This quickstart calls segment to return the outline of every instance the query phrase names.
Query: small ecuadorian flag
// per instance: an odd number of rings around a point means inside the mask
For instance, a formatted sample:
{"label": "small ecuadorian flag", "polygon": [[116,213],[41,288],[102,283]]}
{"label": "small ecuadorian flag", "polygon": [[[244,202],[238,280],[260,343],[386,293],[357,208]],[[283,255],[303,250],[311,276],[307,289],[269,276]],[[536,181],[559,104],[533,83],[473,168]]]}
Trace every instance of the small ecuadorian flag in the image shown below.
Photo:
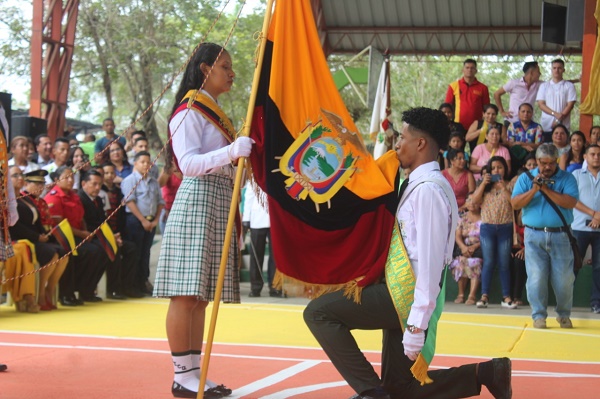
{"label": "small ecuadorian flag", "polygon": [[98,239],[101,245],[107,254],[110,260],[114,262],[118,248],[114,235],[109,225],[105,221],[96,233]]}
{"label": "small ecuadorian flag", "polygon": [[361,288],[377,280],[382,275],[392,234],[398,200],[399,164],[393,151],[375,161],[364,145],[362,137],[345,106],[335,85],[321,46],[309,0],[277,1],[268,34],[250,136],[256,143],[250,156],[255,181],[268,196],[272,243],[275,261],[284,280],[302,282],[314,295],[341,288],[358,299]]}
{"label": "small ecuadorian flag", "polygon": [[75,256],[79,255],[78,254],[74,247],[76,247],[73,233],[70,224],[67,219],[63,219],[52,231],[52,234],[65,251],[70,252]]}

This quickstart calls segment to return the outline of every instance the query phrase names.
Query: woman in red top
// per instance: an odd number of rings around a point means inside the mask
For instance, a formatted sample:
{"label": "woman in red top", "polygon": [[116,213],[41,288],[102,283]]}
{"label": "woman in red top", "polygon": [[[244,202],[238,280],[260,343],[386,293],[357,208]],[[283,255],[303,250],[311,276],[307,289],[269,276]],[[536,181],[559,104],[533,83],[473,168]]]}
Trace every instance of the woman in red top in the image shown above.
{"label": "woman in red top", "polygon": [[[83,243],[77,250],[78,256],[72,257],[59,283],[60,299],[62,306],[73,306],[83,304],[83,302],[98,302],[103,300],[95,295],[96,287],[106,268],[106,256],[102,255],[103,248],[93,242],[96,240]],[[78,195],[73,189],[74,178],[71,168],[63,165],[50,175],[57,185],[44,197],[48,204],[50,213],[58,222],[67,219],[72,229],[77,245],[91,233],[87,230],[84,218],[84,208]],[[79,299],[75,298],[74,291],[79,291]]]}
{"label": "woman in red top", "polygon": [[159,222],[159,226],[161,233],[163,232],[178,189],[182,181],[182,174],[177,167],[172,161],[172,156],[169,152],[166,157],[166,161],[162,172],[158,179],[159,184],[161,187],[162,195],[165,202],[165,205],[162,211]]}

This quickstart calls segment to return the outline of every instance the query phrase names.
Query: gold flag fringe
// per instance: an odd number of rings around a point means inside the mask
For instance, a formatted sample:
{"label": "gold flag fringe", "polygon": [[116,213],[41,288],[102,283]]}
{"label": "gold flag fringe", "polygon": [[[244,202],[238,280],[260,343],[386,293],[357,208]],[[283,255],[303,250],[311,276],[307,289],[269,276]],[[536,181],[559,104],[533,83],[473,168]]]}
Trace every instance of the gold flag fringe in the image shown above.
{"label": "gold flag fringe", "polygon": [[310,299],[314,299],[326,294],[338,291],[343,290],[345,296],[357,303],[360,303],[363,288],[357,284],[362,278],[355,279],[346,283],[332,284],[322,284],[308,283],[286,275],[277,270],[273,280],[273,288],[283,291],[287,296],[296,297],[305,297]]}
{"label": "gold flag fringe", "polygon": [[429,377],[427,372],[428,370],[428,364],[421,352],[417,358],[410,370],[415,378],[420,382],[421,386],[433,383],[433,380]]}

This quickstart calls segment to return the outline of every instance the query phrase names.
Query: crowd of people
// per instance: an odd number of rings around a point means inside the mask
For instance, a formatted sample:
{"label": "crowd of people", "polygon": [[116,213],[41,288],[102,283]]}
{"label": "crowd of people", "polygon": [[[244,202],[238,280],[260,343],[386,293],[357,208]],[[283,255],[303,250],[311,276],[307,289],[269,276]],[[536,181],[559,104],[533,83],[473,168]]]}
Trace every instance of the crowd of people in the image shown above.
{"label": "crowd of people", "polygon": [[[573,286],[577,271],[573,271],[573,259],[569,234],[573,234],[582,255],[592,246],[591,262],[593,279],[590,306],[593,313],[600,313],[600,231],[597,223],[600,219],[600,193],[597,186],[599,126],[593,126],[589,132],[570,131],[570,117],[577,98],[573,81],[564,80],[565,64],[560,58],[552,61],[551,79],[545,82],[539,80],[542,74],[537,62],[526,62],[523,66],[523,78],[511,80],[493,94],[496,104],[491,104],[487,87],[476,78],[477,62],[468,58],[464,63],[462,78],[450,84],[445,101],[439,108],[447,117],[451,132],[447,152],[440,151],[439,162],[442,173],[453,188],[462,216],[457,228],[454,256],[451,268],[458,285],[458,293],[455,302],[484,308],[488,307],[492,277],[497,268],[503,298],[500,304],[503,308],[514,309],[526,303],[524,292],[525,286],[535,328],[546,328],[548,294],[547,287],[550,280],[557,302],[557,321],[562,328],[571,328],[570,313],[573,300]],[[540,124],[533,120],[535,105],[541,110]],[[502,98],[508,92],[510,96],[508,108],[503,105]],[[504,118],[503,124],[497,120],[499,115]]]}

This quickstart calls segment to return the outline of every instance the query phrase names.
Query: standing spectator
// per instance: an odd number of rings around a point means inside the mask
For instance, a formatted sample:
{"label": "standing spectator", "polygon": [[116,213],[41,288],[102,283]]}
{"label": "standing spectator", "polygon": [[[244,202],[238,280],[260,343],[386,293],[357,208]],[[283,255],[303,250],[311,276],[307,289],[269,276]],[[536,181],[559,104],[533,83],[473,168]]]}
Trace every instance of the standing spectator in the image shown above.
{"label": "standing spectator", "polygon": [[[139,260],[136,245],[129,241],[125,241],[121,239],[120,233],[113,231],[118,250],[114,260],[109,259],[105,252],[101,255],[105,258],[107,277],[106,286],[107,298],[121,300],[127,298],[124,294],[126,285],[134,282],[137,269],[138,269]],[[102,200],[98,195],[101,189],[103,182],[103,175],[95,170],[91,170],[83,175],[82,186],[78,193],[85,212],[84,217],[87,227],[90,231],[94,231],[98,228],[105,222],[107,217],[104,204]],[[102,246],[95,236],[90,242],[98,246]]]}
{"label": "standing spectator", "polygon": [[[71,306],[80,305],[84,302],[101,302],[101,298],[96,296],[95,291],[98,283],[106,269],[108,259],[103,249],[89,242],[84,242],[77,250],[78,256],[72,257],[59,282],[60,299],[62,306]],[[48,204],[50,213],[58,222],[67,219],[72,229],[76,244],[78,245],[91,234],[88,230],[84,218],[84,208],[78,195],[73,189],[73,173],[69,166],[63,165],[52,173],[52,178],[56,183],[53,188],[44,198]],[[79,300],[74,295],[75,291],[79,291]]]}
{"label": "standing spectator", "polygon": [[574,220],[571,226],[574,234],[577,239],[579,248],[581,254],[585,254],[589,246],[591,246],[592,252],[592,282],[590,304],[592,312],[600,315],[600,202],[600,181],[598,173],[600,170],[600,146],[593,144],[587,148],[585,155],[587,163],[587,168],[574,171],[573,175],[577,183],[579,192],[579,200],[575,206],[574,215]]}
{"label": "standing spectator", "polygon": [[67,165],[72,167],[74,172],[74,189],[77,190],[80,188],[81,176],[85,174],[91,167],[88,156],[81,147],[77,146],[70,148],[69,160],[67,161]]}
{"label": "standing spectator", "polygon": [[146,294],[152,294],[153,287],[149,280],[150,272],[150,253],[156,229],[164,203],[158,182],[148,173],[151,163],[149,152],[143,152],[136,153],[133,173],[124,179],[121,184],[121,188],[126,205],[126,239],[136,244],[140,254],[140,261],[138,271],[138,280],[139,288]]}
{"label": "standing spectator", "polygon": [[449,85],[446,95],[445,102],[453,105],[456,111],[455,122],[460,122],[467,131],[472,123],[482,118],[484,106],[490,103],[489,92],[487,86],[477,80],[475,76],[477,72],[477,62],[472,59],[466,59],[463,64],[463,77]]}
{"label": "standing spectator", "polygon": [[260,188],[256,187],[259,192],[259,196],[256,195],[254,185],[249,181],[246,185],[244,197],[244,206],[242,222],[247,223],[250,230],[251,237],[250,266],[249,272],[251,288],[249,297],[260,297],[262,289],[264,285],[263,272],[263,265],[267,240],[269,241],[269,257],[267,269],[269,296],[274,297],[281,297],[283,292],[272,287],[276,269],[272,249],[270,230],[270,221],[268,211],[267,195]]}
{"label": "standing spectator", "polygon": [[70,152],[69,154],[70,146],[68,140],[64,138],[57,138],[54,143],[52,152],[54,161],[48,164],[42,168],[50,173],[46,177],[46,184],[51,184],[52,180],[51,176],[58,168],[67,164],[69,158]]}
{"label": "standing spectator", "polygon": [[503,128],[502,124],[498,123],[497,120],[498,108],[493,104],[488,104],[484,106],[483,119],[474,121],[469,128],[465,138],[469,144],[471,153],[473,152],[477,145],[483,144],[485,142],[488,130],[496,127],[502,134]]}
{"label": "standing spectator", "polygon": [[443,170],[442,173],[450,184],[455,194],[460,214],[466,210],[465,206],[468,193],[475,191],[475,180],[471,172],[466,167],[466,163],[464,151],[461,149],[448,149],[447,159],[450,164],[450,168]]}
{"label": "standing spectator", "polygon": [[[479,286],[483,261],[480,240],[480,231],[481,221],[480,206],[473,201],[470,195],[466,200],[466,206],[468,211],[463,215],[458,225],[456,232],[456,244],[460,251],[460,255],[456,257],[451,263],[450,268],[453,272],[454,277],[458,284],[458,295],[454,302],[459,303],[465,302],[466,305],[474,305],[476,302],[476,296]],[[464,298],[467,284],[470,280],[470,285],[469,294],[466,303]]]}
{"label": "standing spectator", "polygon": [[41,167],[45,166],[52,162],[52,150],[53,146],[51,140],[47,134],[40,134],[35,137],[34,142],[36,148],[37,156],[37,164]]}
{"label": "standing spectator", "polygon": [[134,130],[136,131],[132,131],[129,139],[125,147],[128,159],[130,159],[132,163],[133,162],[133,158],[135,155],[135,151],[133,148],[135,141],[139,138],[146,138],[146,135],[144,131],[140,130]]}
{"label": "standing spectator", "polygon": [[[501,131],[497,125],[489,129],[486,134],[486,142],[483,143],[474,148],[471,159],[469,169],[473,173],[476,180],[480,179],[482,174],[482,170],[486,168],[490,159],[495,156],[499,156],[505,159],[509,166],[511,158],[509,150],[501,144]],[[508,165],[508,171],[509,175],[511,170]]]}
{"label": "standing spectator", "polygon": [[559,159],[564,154],[569,151],[570,147],[568,138],[570,134],[568,129],[563,124],[556,124],[552,129],[551,136],[552,140],[552,144],[558,149]]}
{"label": "standing spectator", "polygon": [[[541,84],[540,80],[541,72],[537,61],[524,62],[523,69],[524,77],[510,80],[493,94],[494,99],[500,113],[505,118],[505,126],[507,127],[512,123],[519,121],[519,108],[523,103],[534,104],[539,88]],[[506,93],[510,93],[509,107],[507,112],[503,106],[501,97]]]}
{"label": "standing spectator", "polygon": [[454,121],[455,116],[454,109],[452,104],[446,103],[442,103],[438,109],[443,112],[446,116],[448,118],[450,130],[451,134],[455,132],[460,133],[464,137],[467,131],[461,124]]}
{"label": "standing spectator", "polygon": [[483,175],[481,183],[473,195],[473,200],[481,205],[481,218],[482,222],[480,232],[481,247],[483,254],[482,289],[481,299],[477,303],[477,308],[487,308],[489,300],[489,292],[495,264],[498,265],[503,298],[501,303],[502,307],[512,309],[517,308],[510,296],[510,262],[513,227],[513,210],[510,202],[511,198],[512,186],[509,181],[508,165],[505,159],[499,156],[494,156],[489,161]]}
{"label": "standing spectator", "polygon": [[584,154],[586,146],[586,138],[582,131],[574,131],[571,135],[569,149],[567,152],[562,154],[559,159],[559,167],[564,170],[570,173],[574,172],[576,170],[581,169],[584,161]]}
{"label": "standing spectator", "polygon": [[116,141],[110,144],[109,154],[108,163],[112,163],[115,167],[116,178],[114,179],[115,184],[120,185],[123,179],[129,176],[132,172],[133,168],[126,158],[126,153],[123,146],[120,142]]}
{"label": "standing spectator", "polygon": [[[137,137],[134,142],[132,150],[133,154],[128,160],[131,165],[134,161],[135,155],[136,154],[143,151],[148,152],[148,148],[149,146],[148,141],[146,137]],[[150,174],[153,178],[158,180],[159,176],[159,171],[158,167],[154,164],[152,164],[149,171]],[[151,160],[152,162],[152,157]]]}
{"label": "standing spectator", "polygon": [[503,142],[510,150],[512,162],[512,170],[518,170],[522,165],[525,159],[529,154],[534,152],[537,147],[542,143],[543,137],[543,131],[540,125],[532,120],[533,114],[533,106],[528,103],[524,103],[519,106],[518,113],[518,120],[510,123],[505,135],[503,137]]}
{"label": "standing spectator", "polygon": [[95,165],[95,144],[96,138],[94,134],[90,132],[87,132],[84,137],[84,138],[83,142],[79,144],[79,146],[84,152],[89,160],[92,160],[92,165]]}
{"label": "standing spectator", "polygon": [[597,144],[600,137],[600,126],[592,126],[592,127],[590,130],[590,143],[588,144]]}
{"label": "standing spectator", "polygon": [[17,166],[21,169],[22,173],[28,173],[28,172],[40,169],[39,165],[28,160],[29,150],[29,144],[30,140],[24,136],[16,136],[11,140],[10,149],[11,147],[12,158],[8,162],[8,166]]}
{"label": "standing spectator", "polygon": [[161,174],[158,179],[165,205],[160,216],[159,227],[162,234],[164,234],[166,225],[175,197],[183,178],[182,174],[179,170],[174,162],[169,150],[166,159],[166,163]]}
{"label": "standing spectator", "polygon": [[535,328],[546,328],[548,289],[548,282],[551,282],[557,302],[556,311],[558,315],[557,320],[561,328],[572,328],[570,317],[573,299],[573,288],[574,280],[573,265],[574,259],[569,238],[562,220],[542,194],[546,194],[557,206],[568,224],[573,223],[573,211],[579,196],[577,182],[573,175],[558,169],[558,151],[553,144],[545,143],[538,147],[536,154],[538,168],[529,174],[523,173],[518,179],[512,195],[512,203],[515,210],[523,209],[522,218],[525,228],[525,260],[528,279],[526,284],[528,300],[532,308],[533,324]]}
{"label": "standing spectator", "polygon": [[95,154],[95,162],[101,164],[103,159],[106,158],[102,155],[98,155],[111,143],[117,141],[124,147],[126,143],[126,138],[115,133],[115,124],[113,118],[107,118],[103,120],[102,128],[106,134],[95,142],[95,146],[94,150]]}
{"label": "standing spectator", "polygon": [[552,79],[542,84],[539,89],[536,99],[539,107],[542,111],[541,123],[544,133],[549,132],[558,124],[564,125],[568,131],[570,127],[570,115],[577,99],[577,96],[574,84],[563,79],[563,75],[565,70],[564,61],[560,59],[556,59],[552,61]]}

